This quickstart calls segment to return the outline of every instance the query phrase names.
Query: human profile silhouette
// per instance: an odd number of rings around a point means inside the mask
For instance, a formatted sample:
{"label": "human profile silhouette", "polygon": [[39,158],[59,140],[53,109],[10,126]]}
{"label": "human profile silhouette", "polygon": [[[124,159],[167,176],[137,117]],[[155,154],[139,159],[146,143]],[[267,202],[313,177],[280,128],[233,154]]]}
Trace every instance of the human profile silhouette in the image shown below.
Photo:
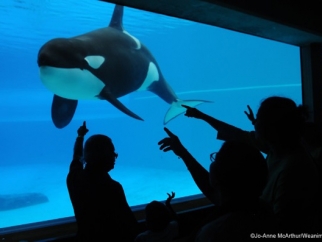
{"label": "human profile silhouette", "polygon": [[83,124],[77,131],[78,135],[75,143],[73,157],[67,177],[67,184],[68,190],[73,207],[78,228],[77,237],[78,241],[133,241],[137,234],[137,221],[132,211],[127,202],[123,188],[121,184],[111,178],[108,172],[114,168],[115,162],[118,155],[110,137],[100,134],[93,135],[87,139],[83,148],[84,137],[88,131],[85,120]]}

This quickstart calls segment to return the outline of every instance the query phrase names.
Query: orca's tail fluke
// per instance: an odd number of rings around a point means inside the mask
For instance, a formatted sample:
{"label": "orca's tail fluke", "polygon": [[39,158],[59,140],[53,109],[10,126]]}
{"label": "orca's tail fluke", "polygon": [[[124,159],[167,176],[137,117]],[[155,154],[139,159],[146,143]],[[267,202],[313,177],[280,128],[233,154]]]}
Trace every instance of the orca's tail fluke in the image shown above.
{"label": "orca's tail fluke", "polygon": [[173,119],[183,113],[188,109],[185,108],[181,106],[183,105],[189,106],[191,107],[195,107],[200,104],[208,102],[208,103],[211,101],[197,100],[183,100],[177,99],[176,101],[172,103],[166,114],[164,118],[164,125],[166,124]]}

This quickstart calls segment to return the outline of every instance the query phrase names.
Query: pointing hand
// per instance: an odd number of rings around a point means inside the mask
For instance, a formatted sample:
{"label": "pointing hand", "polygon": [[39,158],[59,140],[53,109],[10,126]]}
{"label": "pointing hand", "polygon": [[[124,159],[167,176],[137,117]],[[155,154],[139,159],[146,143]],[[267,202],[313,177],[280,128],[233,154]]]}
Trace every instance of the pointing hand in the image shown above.
{"label": "pointing hand", "polygon": [[81,125],[77,131],[79,137],[84,137],[89,130],[86,128],[86,121],[84,121],[82,127]]}
{"label": "pointing hand", "polygon": [[160,150],[162,150],[165,152],[172,150],[175,154],[179,156],[185,152],[186,150],[182,144],[181,143],[178,137],[169,130],[170,129],[164,128],[165,132],[167,133],[169,137],[167,137],[158,142],[158,145],[160,145]]}
{"label": "pointing hand", "polygon": [[202,112],[195,108],[185,105],[180,105],[183,107],[187,109],[185,115],[185,116],[189,117],[198,118],[201,116]]}

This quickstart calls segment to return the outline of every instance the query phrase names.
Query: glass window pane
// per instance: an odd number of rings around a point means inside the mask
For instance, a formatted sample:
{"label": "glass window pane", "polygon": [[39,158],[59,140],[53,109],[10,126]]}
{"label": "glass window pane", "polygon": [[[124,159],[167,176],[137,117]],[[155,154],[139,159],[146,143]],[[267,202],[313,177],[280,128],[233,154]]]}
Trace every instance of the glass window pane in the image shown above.
{"label": "glass window pane", "polygon": [[[109,174],[123,185],[129,204],[136,205],[166,199],[166,193],[174,191],[177,197],[183,197],[200,193],[182,161],[171,152],[164,153],[159,150],[158,141],[165,137],[163,119],[170,105],[153,93],[145,91],[131,93],[119,99],[127,108],[145,120],[140,121],[127,116],[108,102],[103,100],[79,100],[76,112],[70,124],[59,130],[53,124],[50,113],[53,93],[40,82],[37,54],[41,46],[50,39],[58,37],[73,37],[100,28],[107,27],[115,5],[97,1],[16,1],[10,0],[0,2],[1,27],[0,32],[0,55],[1,71],[0,94],[0,120],[1,146],[0,175],[1,179],[0,194],[0,228],[73,216],[73,212],[66,186],[66,179],[78,127],[86,120],[89,131],[88,135],[103,133],[111,137],[119,155],[114,170]],[[273,95],[281,95],[294,99],[297,103],[301,103],[301,89],[299,48],[293,46],[210,26],[132,9],[125,7],[123,23],[126,30],[142,42],[153,54],[167,82],[181,100],[206,100],[211,102],[197,106],[200,110],[243,129],[251,130],[252,126],[245,115],[246,105],[250,105],[256,114],[261,99]],[[210,163],[209,154],[218,150],[222,142],[216,139],[216,131],[206,124],[181,114],[166,125],[172,131],[179,136],[182,142],[198,161],[207,169]]]}

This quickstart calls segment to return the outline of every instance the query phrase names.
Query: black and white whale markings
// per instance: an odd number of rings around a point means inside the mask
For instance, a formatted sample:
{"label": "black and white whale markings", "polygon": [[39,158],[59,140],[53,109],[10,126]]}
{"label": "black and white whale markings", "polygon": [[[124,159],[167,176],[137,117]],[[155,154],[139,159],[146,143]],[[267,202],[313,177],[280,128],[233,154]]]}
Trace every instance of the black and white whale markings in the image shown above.
{"label": "black and white whale markings", "polygon": [[187,110],[180,105],[184,104],[192,107],[207,101],[195,100],[180,100],[169,85],[165,80],[155,59],[148,49],[136,38],[123,29],[123,6],[116,5],[109,26],[85,34],[70,38],[59,38],[53,39],[44,44],[39,51],[38,56],[38,64],[40,71],[40,78],[42,82],[48,89],[54,93],[51,112],[53,122],[57,128],[62,128],[69,124],[73,117],[77,106],[78,100],[87,99],[102,99],[107,101],[126,114],[134,118],[141,120],[141,118],[126,107],[116,98],[118,98],[135,91],[147,90],[154,93],[171,105],[164,118],[164,124]]}

